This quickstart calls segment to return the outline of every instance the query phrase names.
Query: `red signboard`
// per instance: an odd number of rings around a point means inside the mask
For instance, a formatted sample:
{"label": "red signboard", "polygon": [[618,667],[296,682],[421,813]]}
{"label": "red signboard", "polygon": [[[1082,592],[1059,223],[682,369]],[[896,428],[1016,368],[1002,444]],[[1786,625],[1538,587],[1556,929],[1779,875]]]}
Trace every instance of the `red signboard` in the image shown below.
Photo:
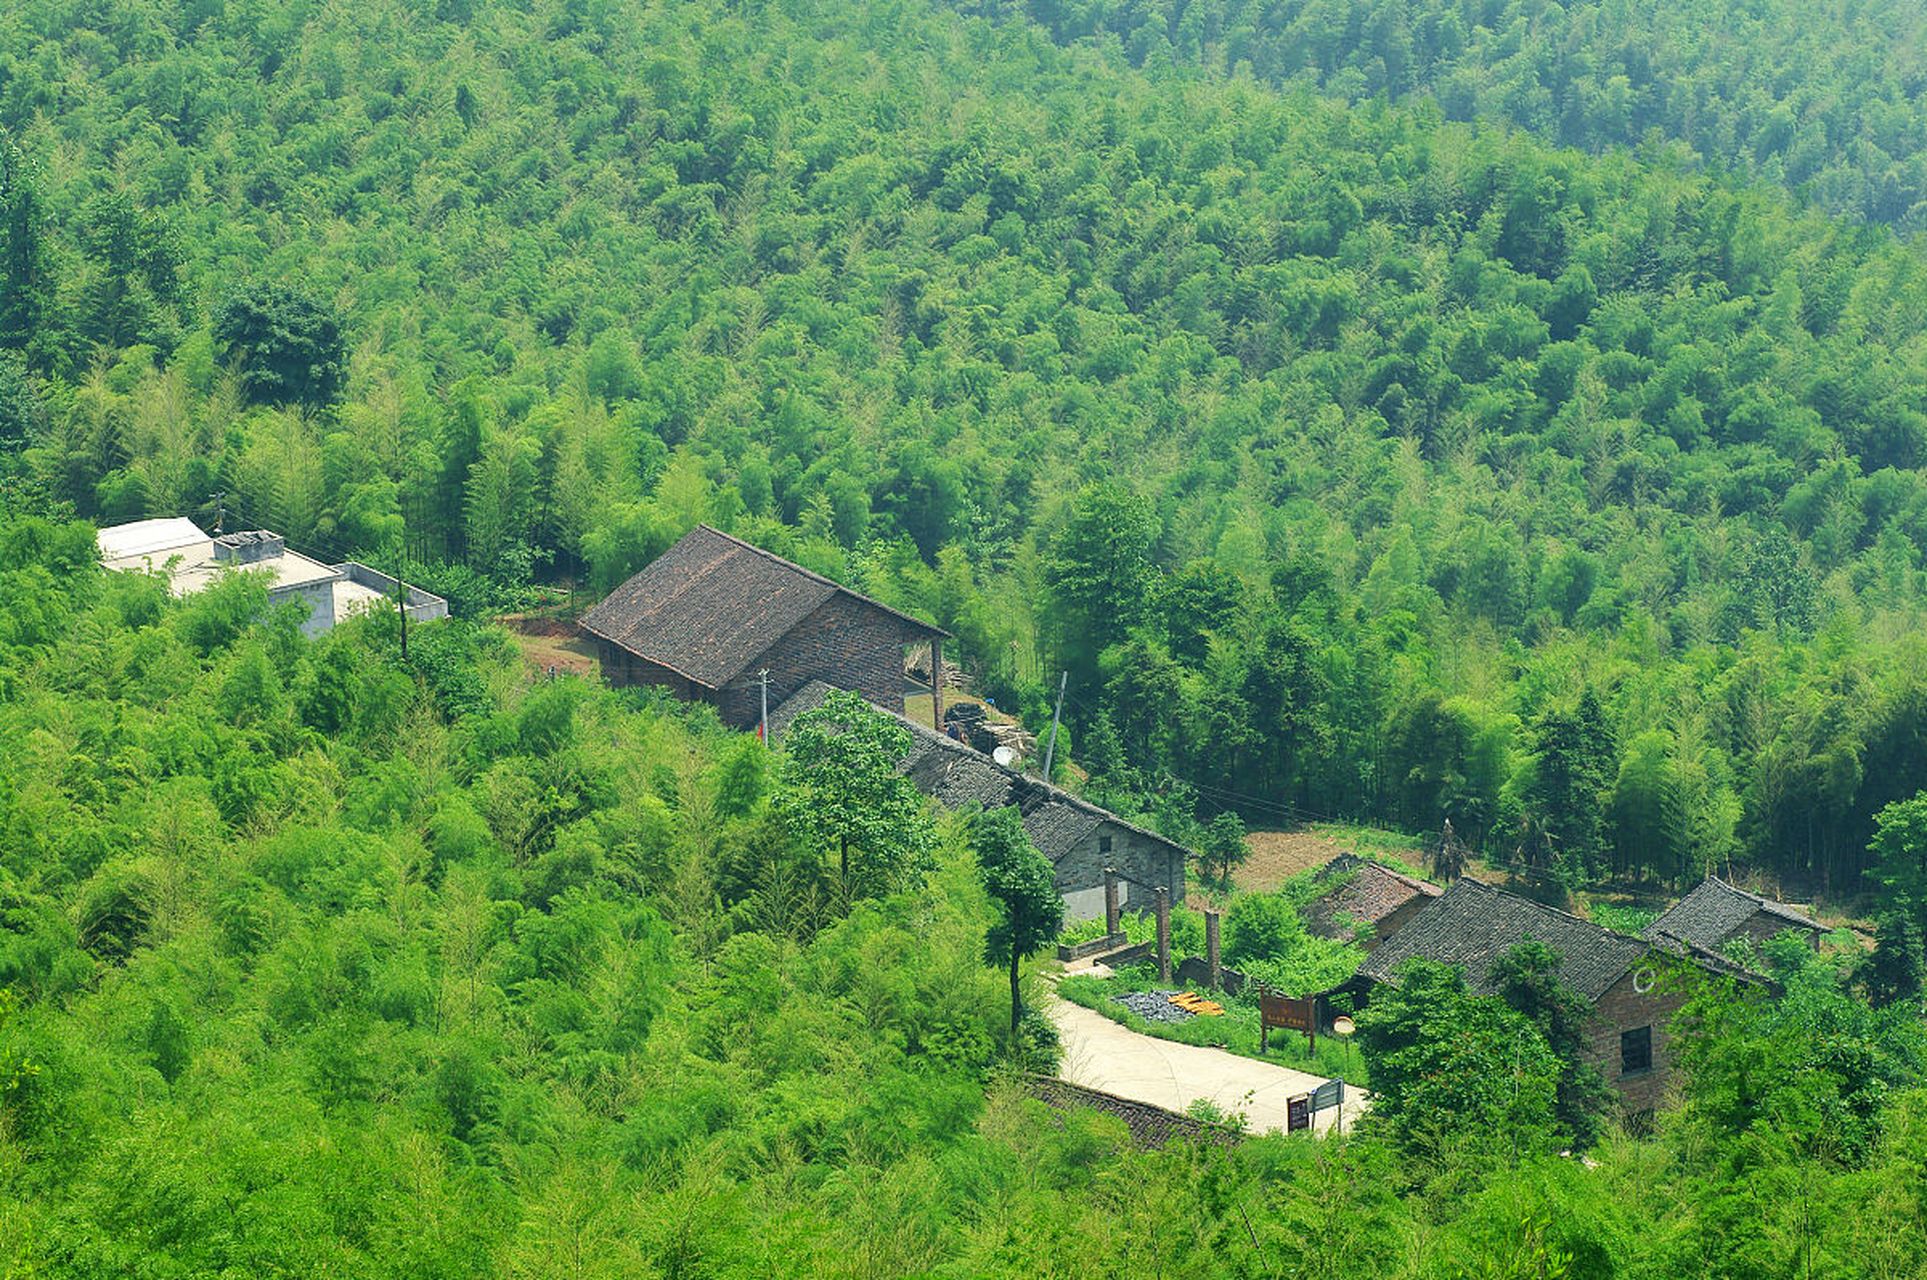
{"label": "red signboard", "polygon": [[1311,1095],[1306,1094],[1288,1099],[1288,1132],[1311,1128],[1312,1120]]}
{"label": "red signboard", "polygon": [[1261,994],[1258,999],[1261,1018],[1261,1052],[1268,1050],[1268,1033],[1270,1029],[1296,1030],[1306,1032],[1311,1049],[1315,1052],[1316,1012],[1316,997],[1297,998],[1267,994]]}

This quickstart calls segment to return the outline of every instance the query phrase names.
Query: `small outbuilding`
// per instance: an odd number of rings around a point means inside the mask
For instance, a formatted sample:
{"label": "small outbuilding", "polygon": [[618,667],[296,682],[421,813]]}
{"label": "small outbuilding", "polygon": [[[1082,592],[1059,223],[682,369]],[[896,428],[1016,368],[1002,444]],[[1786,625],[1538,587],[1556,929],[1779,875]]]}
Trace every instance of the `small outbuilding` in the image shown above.
{"label": "small outbuilding", "polygon": [[172,595],[187,596],[208,588],[222,572],[244,570],[264,575],[271,604],[300,601],[309,610],[302,629],[308,635],[321,634],[354,614],[393,606],[405,591],[407,618],[418,623],[448,616],[446,600],[415,587],[405,585],[357,561],[329,565],[289,548],[282,535],[261,529],[209,534],[185,518],[156,518],[99,529],[97,539],[104,567],[116,571],[150,571],[165,574]]}
{"label": "small outbuilding", "polygon": [[888,710],[904,707],[906,649],[930,646],[933,671],[940,670],[942,630],[855,592],[784,558],[701,524],[581,617],[579,627],[596,646],[604,678],[613,685],[661,685],[685,699],[715,704],[726,724],[741,728],[758,724],[764,693],[761,673],[768,672],[767,705],[773,709],[813,680],[858,693]]}
{"label": "small outbuilding", "polygon": [[[1053,865],[1056,888],[1064,899],[1067,920],[1101,918],[1105,913],[1105,869],[1117,871],[1122,909],[1151,910],[1157,888],[1167,888],[1173,905],[1183,900],[1188,851],[1184,846],[1010,766],[926,726],[897,715],[911,733],[911,746],[898,767],[923,792],[952,810],[974,804],[988,810],[1015,805],[1031,841]],[[820,704],[833,689],[826,682],[811,681],[770,713],[771,738],[779,741],[798,715]]]}
{"label": "small outbuilding", "polygon": [[1789,930],[1796,932],[1815,951],[1828,930],[1804,911],[1742,889],[1716,877],[1709,876],[1689,894],[1677,902],[1648,926],[1643,935],[1656,942],[1671,939],[1716,953],[1738,938],[1758,944]]}
{"label": "small outbuilding", "polygon": [[1322,937],[1357,941],[1369,951],[1399,932],[1445,891],[1422,879],[1351,853],[1342,853],[1313,874],[1320,894],[1308,902],[1302,914],[1307,930]]}

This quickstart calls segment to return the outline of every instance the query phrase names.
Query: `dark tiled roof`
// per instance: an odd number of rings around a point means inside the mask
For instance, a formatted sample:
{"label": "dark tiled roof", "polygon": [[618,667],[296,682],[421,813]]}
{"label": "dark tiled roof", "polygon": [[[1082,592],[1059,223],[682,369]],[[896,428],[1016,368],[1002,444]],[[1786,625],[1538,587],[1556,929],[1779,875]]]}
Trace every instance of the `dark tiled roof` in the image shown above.
{"label": "dark tiled roof", "polygon": [[1370,953],[1359,973],[1384,982],[1403,960],[1415,956],[1464,967],[1467,984],[1476,991],[1488,991],[1486,976],[1493,962],[1521,941],[1533,939],[1559,952],[1564,958],[1562,977],[1575,992],[1595,1002],[1646,952],[1648,944],[1466,877],[1456,882],[1416,918]]}
{"label": "dark tiled roof", "polygon": [[581,617],[583,630],[706,687],[718,689],[743,673],[753,661],[832,597],[841,593],[895,618],[920,635],[939,638],[943,631],[842,587],[828,579],[708,526],[700,525]]}
{"label": "dark tiled roof", "polygon": [[1714,974],[1776,991],[1780,990],[1779,984],[1732,961],[1719,952],[1663,931],[1654,933],[1649,930],[1647,937],[1655,948],[1690,961],[1702,969]]}
{"label": "dark tiled roof", "polygon": [[[987,809],[1017,806],[1031,842],[1054,863],[1100,826],[1107,823],[1131,830],[1186,857],[1189,852],[1168,838],[1128,822],[1103,809],[1017,770],[997,764],[991,757],[887,709],[878,708],[899,720],[912,734],[912,746],[898,767],[924,792],[951,809],[975,804]],[[821,681],[811,681],[769,713],[771,739],[780,740],[798,715],[821,704],[832,688]]]}
{"label": "dark tiled roof", "polygon": [[1824,927],[1796,909],[1738,888],[1716,877],[1709,876],[1689,894],[1674,904],[1643,932],[1650,939],[1664,935],[1690,942],[1701,948],[1714,949],[1726,942],[1740,926],[1757,913],[1766,912],[1788,927],[1824,932]]}
{"label": "dark tiled roof", "polygon": [[1317,872],[1318,882],[1332,886],[1308,904],[1305,913],[1306,925],[1314,932],[1327,937],[1350,936],[1350,930],[1339,925],[1340,917],[1375,924],[1417,897],[1437,898],[1443,891],[1439,887],[1350,853],[1344,853],[1333,859]]}

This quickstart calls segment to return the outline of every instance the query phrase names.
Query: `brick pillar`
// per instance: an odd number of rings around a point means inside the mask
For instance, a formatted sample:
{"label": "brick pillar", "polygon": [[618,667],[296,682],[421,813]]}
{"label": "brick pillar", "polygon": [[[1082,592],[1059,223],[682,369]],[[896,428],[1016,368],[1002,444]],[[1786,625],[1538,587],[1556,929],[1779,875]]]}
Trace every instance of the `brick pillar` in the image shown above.
{"label": "brick pillar", "polygon": [[1118,876],[1115,868],[1105,867],[1104,874],[1105,923],[1106,936],[1113,936],[1119,931],[1120,921],[1119,891]]}
{"label": "brick pillar", "polygon": [[1160,887],[1155,890],[1155,903],[1157,942],[1157,953],[1161,983],[1168,984],[1172,981],[1170,895],[1169,888]]}
{"label": "brick pillar", "polygon": [[1222,978],[1220,940],[1220,914],[1217,910],[1207,909],[1204,913],[1207,956],[1210,985],[1215,990],[1222,989]]}

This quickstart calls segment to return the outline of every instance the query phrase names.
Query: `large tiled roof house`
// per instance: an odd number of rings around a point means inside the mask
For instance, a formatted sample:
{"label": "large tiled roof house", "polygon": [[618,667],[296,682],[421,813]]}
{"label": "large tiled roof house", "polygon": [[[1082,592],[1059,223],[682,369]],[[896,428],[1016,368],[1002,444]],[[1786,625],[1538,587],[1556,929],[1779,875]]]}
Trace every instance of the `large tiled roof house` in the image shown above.
{"label": "large tiled roof house", "polygon": [[726,723],[743,728],[758,722],[761,709],[760,672],[767,670],[769,705],[774,707],[813,679],[859,693],[884,707],[903,707],[905,649],[929,643],[936,671],[945,632],[709,526],[698,526],[582,616],[579,626],[597,647],[605,679],[616,685],[650,684],[667,687],[684,698],[714,703]]}
{"label": "large tiled roof house", "polygon": [[1456,882],[1400,931],[1369,954],[1358,972],[1365,985],[1396,980],[1398,966],[1414,956],[1461,967],[1472,990],[1489,993],[1487,976],[1494,961],[1528,938],[1561,954],[1563,980],[1593,1007],[1584,1055],[1617,1090],[1629,1111],[1650,1111],[1662,1102],[1672,1070],[1666,1025],[1685,998],[1675,984],[1659,982],[1658,963],[1681,956],[1704,971],[1747,981],[1744,972],[1699,949],[1628,936],[1467,877]]}

